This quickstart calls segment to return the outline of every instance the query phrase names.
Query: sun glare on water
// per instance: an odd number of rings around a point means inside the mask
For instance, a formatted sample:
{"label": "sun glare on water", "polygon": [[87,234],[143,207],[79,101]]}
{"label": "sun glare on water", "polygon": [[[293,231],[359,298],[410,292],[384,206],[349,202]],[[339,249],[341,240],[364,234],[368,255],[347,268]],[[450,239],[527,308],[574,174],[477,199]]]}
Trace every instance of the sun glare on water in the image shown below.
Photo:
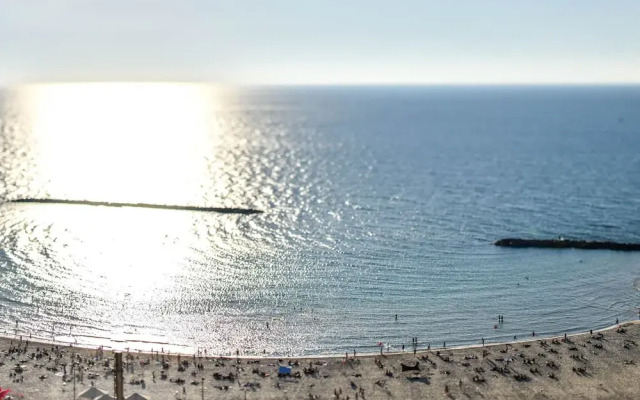
{"label": "sun glare on water", "polygon": [[31,133],[39,161],[39,178],[45,183],[51,197],[101,201],[176,204],[198,201],[199,186],[206,168],[206,155],[213,150],[211,117],[216,101],[212,87],[195,84],[145,84],[83,83],[79,84],[57,84],[28,86],[23,92],[23,100],[31,126]]}
{"label": "sun glare on water", "polygon": [[[34,170],[29,172],[32,187],[38,188],[42,198],[66,200],[174,205],[211,206],[203,194],[203,185],[215,186],[208,163],[219,151],[216,140],[215,110],[222,106],[218,91],[212,86],[195,84],[105,83],[73,83],[23,86],[17,93],[25,140],[37,161]],[[43,245],[33,253],[38,265],[51,265],[50,277],[73,291],[90,293],[107,289],[113,293],[128,293],[132,296],[149,296],[147,289],[171,289],[173,278],[189,265],[184,258],[187,249],[196,245],[193,232],[197,216],[191,213],[158,210],[54,205],[31,205],[20,208],[28,220],[47,227],[47,231],[34,230],[30,235],[31,246]],[[54,258],[61,263],[49,264]]]}

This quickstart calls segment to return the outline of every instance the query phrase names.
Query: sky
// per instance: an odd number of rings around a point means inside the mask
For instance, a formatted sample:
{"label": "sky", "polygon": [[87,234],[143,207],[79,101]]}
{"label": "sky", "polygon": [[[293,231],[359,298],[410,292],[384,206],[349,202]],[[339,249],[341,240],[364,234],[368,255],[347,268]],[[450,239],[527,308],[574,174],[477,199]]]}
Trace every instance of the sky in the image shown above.
{"label": "sky", "polygon": [[0,0],[0,84],[59,81],[202,81],[235,84],[469,84],[640,83],[640,0],[430,0],[413,1],[338,0]]}

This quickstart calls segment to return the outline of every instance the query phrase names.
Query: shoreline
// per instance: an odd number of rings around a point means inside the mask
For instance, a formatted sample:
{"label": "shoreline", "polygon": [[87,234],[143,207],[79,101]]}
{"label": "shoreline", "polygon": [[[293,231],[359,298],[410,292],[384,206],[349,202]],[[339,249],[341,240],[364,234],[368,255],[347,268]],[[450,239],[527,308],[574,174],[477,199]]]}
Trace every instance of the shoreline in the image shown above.
{"label": "shoreline", "polygon": [[[547,337],[531,337],[521,341],[417,350],[414,356],[413,348],[407,348],[405,352],[327,355],[295,357],[215,356],[193,354],[125,352],[125,397],[137,392],[152,400],[171,399],[200,399],[204,387],[205,399],[348,399],[426,398],[490,398],[494,399],[589,398],[633,399],[640,391],[640,321],[633,320],[585,333]],[[36,342],[3,337],[0,341],[0,383],[3,388],[8,387],[17,398],[47,400],[73,398],[72,385],[76,385],[76,396],[93,387],[113,395],[113,351]],[[277,373],[283,367],[291,372],[283,377]],[[70,369],[72,364],[79,366],[73,374]]]}
{"label": "shoreline", "polygon": [[[96,350],[100,348],[106,351],[117,351],[135,353],[153,355],[155,351],[135,348],[131,346],[116,347],[104,344],[95,345],[79,342],[72,342],[64,340],[52,340],[38,336],[28,336],[27,331],[20,335],[8,334],[6,331],[0,335],[0,340],[23,340],[35,343],[73,348],[85,350]],[[527,335],[524,339],[492,341],[492,337],[486,337],[484,346],[479,340],[477,344],[452,345],[446,347],[435,345],[429,349],[422,344],[417,347],[417,353],[434,350],[462,350],[493,346],[510,345],[530,342],[540,340],[551,339],[562,336],[564,337],[564,333],[550,335],[546,334],[538,334],[534,337]],[[311,358],[342,358],[345,353],[307,354],[299,355],[271,354],[263,355],[258,353],[242,354],[238,356],[232,352],[224,354],[208,354],[208,357],[228,357],[246,359],[271,359],[288,358],[292,359]],[[126,344],[141,343],[151,345],[157,345],[162,348],[167,346],[167,349],[183,348],[191,350],[189,352],[175,351],[166,352],[165,354],[178,355],[189,357],[202,351],[198,348],[187,345],[157,342],[137,341],[119,341],[105,338],[105,341]],[[600,328],[592,329],[593,332],[603,332],[614,329],[623,324],[640,324],[640,318],[636,320],[621,321],[617,324],[610,325]],[[383,355],[400,355],[408,352],[410,346],[406,346],[407,351],[383,351]],[[381,355],[377,350],[370,352],[358,352],[362,357],[377,356]],[[590,333],[589,331],[579,331],[565,334],[569,337],[579,336]],[[344,347],[346,351],[352,350],[353,348]],[[63,333],[59,335],[65,337]]]}

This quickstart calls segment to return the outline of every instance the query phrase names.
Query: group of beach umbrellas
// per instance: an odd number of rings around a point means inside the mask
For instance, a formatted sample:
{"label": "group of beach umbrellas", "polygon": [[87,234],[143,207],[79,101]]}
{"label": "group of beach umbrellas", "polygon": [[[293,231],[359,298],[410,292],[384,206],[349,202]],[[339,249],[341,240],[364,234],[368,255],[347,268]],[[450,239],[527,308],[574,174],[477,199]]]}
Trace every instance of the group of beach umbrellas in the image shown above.
{"label": "group of beach umbrellas", "polygon": [[[116,400],[116,398],[92,386],[92,387],[81,393],[78,398],[94,400]],[[138,393],[134,393],[127,397],[126,396],[126,400],[149,400],[148,398]]]}

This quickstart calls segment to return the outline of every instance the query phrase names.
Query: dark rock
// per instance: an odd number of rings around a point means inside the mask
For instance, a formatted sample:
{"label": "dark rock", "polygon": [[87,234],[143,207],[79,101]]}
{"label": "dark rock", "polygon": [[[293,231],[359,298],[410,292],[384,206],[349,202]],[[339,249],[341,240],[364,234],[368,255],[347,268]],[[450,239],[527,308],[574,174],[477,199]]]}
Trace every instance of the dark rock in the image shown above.
{"label": "dark rock", "polygon": [[495,246],[521,248],[535,247],[536,248],[546,248],[563,249],[570,248],[590,250],[595,249],[599,249],[623,251],[640,251],[640,243],[620,243],[608,241],[589,241],[579,240],[557,239],[542,240],[540,239],[529,239],[508,238],[504,239],[501,239],[495,242]]}

